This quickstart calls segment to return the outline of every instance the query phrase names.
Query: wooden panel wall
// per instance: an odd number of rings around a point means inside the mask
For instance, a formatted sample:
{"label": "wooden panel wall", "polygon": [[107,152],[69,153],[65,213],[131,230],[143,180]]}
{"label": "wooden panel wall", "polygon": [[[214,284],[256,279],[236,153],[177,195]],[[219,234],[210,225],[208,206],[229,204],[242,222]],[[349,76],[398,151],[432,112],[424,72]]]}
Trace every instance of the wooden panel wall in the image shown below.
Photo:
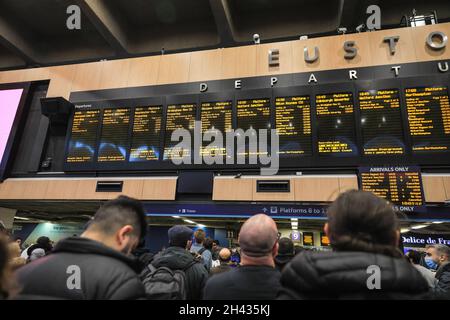
{"label": "wooden panel wall", "polygon": [[[332,201],[341,193],[351,189],[358,189],[357,177],[352,175],[343,176],[325,175],[305,176],[279,176],[273,177],[245,176],[238,179],[231,177],[215,177],[212,200],[221,201],[308,201],[327,202]],[[131,179],[114,178],[114,180],[124,180],[123,191],[119,193],[113,193],[95,192],[97,180],[105,181],[109,179],[74,179],[70,178],[52,179],[8,179],[0,184],[0,200],[108,200],[123,194],[142,200],[175,200],[177,177],[156,177],[154,178]],[[450,175],[431,175],[423,174],[424,195],[427,202],[443,202],[450,199]],[[256,192],[256,180],[264,180],[275,179],[290,180],[290,193],[264,193]]]}
{"label": "wooden panel wall", "polygon": [[[341,35],[303,40],[211,50],[156,56],[50,67],[8,71],[0,72],[0,83],[7,83],[50,79],[49,96],[62,96],[68,98],[71,92],[80,91],[174,83],[282,74],[354,67],[362,67],[389,64],[450,59],[450,44],[443,50],[435,51],[428,48],[425,43],[426,37],[430,32],[439,30],[450,36],[450,23],[412,28],[391,29],[359,34]],[[349,40],[354,40],[359,51],[357,57],[352,60],[344,59],[343,43]],[[303,57],[303,49],[307,46],[311,55],[316,44],[320,49],[320,59],[312,64],[305,64]],[[280,55],[280,65],[276,67],[268,67],[268,50],[278,48]],[[387,43],[382,42],[385,36],[400,36],[395,55],[390,55]]]}
{"label": "wooden panel wall", "polygon": [[427,202],[443,202],[446,200],[450,199],[450,175],[426,175],[424,174],[422,178],[423,181],[424,195]]}
{"label": "wooden panel wall", "polygon": [[[358,189],[356,176],[337,176],[329,175],[317,176],[313,176],[281,176],[271,177],[247,176],[236,179],[232,177],[215,177],[214,181],[213,200],[230,201],[317,201],[324,202],[333,201],[339,193],[351,189]],[[290,180],[290,192],[282,193],[276,193],[270,192],[264,193],[256,191],[257,180]]]}
{"label": "wooden panel wall", "polygon": [[[230,201],[300,201],[329,202],[335,200],[340,193],[353,189],[358,189],[357,175],[338,176],[330,175],[307,175],[305,176],[295,176],[285,177],[279,176],[271,178],[250,176],[235,179],[231,177],[215,177],[214,181],[213,200]],[[426,202],[443,202],[450,199],[450,175],[431,175],[423,174],[423,185],[425,198]],[[291,189],[289,193],[256,193],[256,180],[278,179],[289,179],[291,184]]]}
{"label": "wooden panel wall", "polygon": [[175,200],[177,177],[160,177],[154,178],[130,179],[114,178],[114,180],[123,180],[123,192],[96,192],[96,184],[98,180],[104,181],[109,179],[12,179],[8,179],[4,182],[0,184],[0,200],[105,200],[112,199],[120,195],[125,195],[142,200]]}
{"label": "wooden panel wall", "polygon": [[239,179],[234,179],[226,177],[222,178],[216,177],[214,179],[213,196],[213,200],[226,200],[242,201],[251,200],[253,197],[253,193],[252,189],[253,183],[253,179],[244,177]]}

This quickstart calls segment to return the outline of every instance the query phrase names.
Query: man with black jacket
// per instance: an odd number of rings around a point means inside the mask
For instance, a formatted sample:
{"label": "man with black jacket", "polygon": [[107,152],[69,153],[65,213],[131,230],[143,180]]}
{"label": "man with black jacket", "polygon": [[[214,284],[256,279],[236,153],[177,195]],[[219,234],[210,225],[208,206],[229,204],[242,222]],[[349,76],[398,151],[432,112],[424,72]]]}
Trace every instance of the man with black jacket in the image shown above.
{"label": "man with black jacket", "polygon": [[450,294],[450,247],[442,244],[439,244],[434,246],[435,249],[439,267],[436,272],[436,278],[438,282],[435,289],[437,293],[446,293]]}
{"label": "man with black jacket", "polygon": [[376,196],[372,193],[354,190],[350,190],[341,194],[327,210],[328,221],[325,225],[324,230],[330,240],[333,252],[321,252],[305,251],[296,256],[283,270],[281,279],[282,289],[278,298],[283,299],[419,299],[430,298],[428,284],[420,273],[402,257],[402,253],[397,247],[400,235],[396,215],[391,205],[385,200]]}
{"label": "man with black jacket", "polygon": [[145,297],[145,289],[137,275],[143,267],[130,254],[138,244],[140,239],[145,236],[147,226],[143,207],[138,201],[127,197],[122,196],[104,204],[96,213],[83,234],[79,237],[72,237],[62,240],[56,245],[51,254],[21,268],[18,272],[18,280],[21,290],[18,299],[115,299],[137,299]]}
{"label": "man with black jacket", "polygon": [[257,214],[248,219],[243,225],[239,234],[239,243],[241,250],[241,266],[227,272],[212,276],[208,281],[205,288],[203,298],[206,300],[272,300],[276,298],[280,288],[280,272],[275,269],[274,257],[278,255],[278,232],[276,224],[272,218],[264,214]]}
{"label": "man with black jacket", "polygon": [[169,229],[168,233],[169,241],[169,247],[162,252],[156,255],[151,263],[153,267],[158,268],[165,267],[173,271],[180,270],[185,273],[186,283],[186,292],[188,300],[196,300],[202,297],[203,288],[208,277],[208,272],[204,265],[200,260],[196,261],[193,254],[189,250],[191,246],[192,242],[193,231],[188,227],[180,225],[177,225]]}

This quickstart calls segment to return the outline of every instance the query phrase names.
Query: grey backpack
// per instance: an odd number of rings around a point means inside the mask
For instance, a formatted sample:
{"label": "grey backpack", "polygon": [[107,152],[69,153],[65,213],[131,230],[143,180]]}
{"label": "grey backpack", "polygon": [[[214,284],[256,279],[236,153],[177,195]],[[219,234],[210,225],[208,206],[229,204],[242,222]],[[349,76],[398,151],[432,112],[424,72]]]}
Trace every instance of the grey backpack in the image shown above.
{"label": "grey backpack", "polygon": [[155,268],[152,264],[149,264],[141,274],[141,279],[145,287],[146,295],[148,299],[155,300],[187,300],[187,293],[186,276],[185,271],[195,264],[197,262],[194,260],[183,269],[181,270],[172,270],[166,267]]}

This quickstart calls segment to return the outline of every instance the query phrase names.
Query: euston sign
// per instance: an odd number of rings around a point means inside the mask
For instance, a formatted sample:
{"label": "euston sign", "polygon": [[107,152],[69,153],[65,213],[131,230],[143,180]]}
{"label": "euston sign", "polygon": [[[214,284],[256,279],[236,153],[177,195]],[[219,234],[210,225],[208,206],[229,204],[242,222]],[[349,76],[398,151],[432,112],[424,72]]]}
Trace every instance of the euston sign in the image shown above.
{"label": "euston sign", "polygon": [[[448,42],[448,37],[445,33],[438,31],[430,32],[426,39],[426,46],[435,51],[445,50]],[[343,48],[345,52],[343,58],[347,60],[351,60],[355,58],[359,52],[355,41],[345,41],[343,44]],[[320,56],[320,49],[316,45],[313,49],[314,54],[310,55],[310,49],[305,45],[303,58],[306,63],[309,64],[316,62]],[[278,67],[280,64],[280,50],[275,48],[268,50],[268,67]],[[400,39],[400,36],[390,36],[384,38],[383,41],[389,50],[391,57],[397,53],[396,48],[397,44]],[[437,67],[440,73],[445,73],[449,71],[449,63],[445,61],[446,62],[437,62]],[[353,69],[347,71],[349,80],[358,80],[358,71]],[[391,71],[395,77],[399,77],[401,70],[401,65],[391,66]],[[314,73],[310,73],[307,83],[312,84],[318,83],[318,79]],[[238,90],[243,88],[242,79],[236,79],[234,82],[234,89]],[[200,93],[208,91],[208,84],[205,82],[201,82],[199,88]],[[270,87],[275,87],[279,79],[276,76],[270,77]]]}
{"label": "euston sign", "polygon": [[[426,45],[430,48],[434,50],[442,50],[446,47],[448,40],[447,35],[440,31],[436,31],[430,33],[427,37],[426,41]],[[353,60],[357,55],[358,51],[355,41],[344,41],[343,48],[345,52],[344,58],[348,60]],[[320,56],[320,52],[319,47],[315,46],[314,49],[314,55],[312,56],[310,55],[308,47],[304,46],[304,61],[307,63],[313,63],[317,61]],[[383,38],[383,42],[387,44],[391,55],[395,55],[396,51],[396,46],[401,36],[391,36]],[[270,67],[278,66],[280,61],[279,50],[277,49],[271,49],[268,53],[268,62]]]}

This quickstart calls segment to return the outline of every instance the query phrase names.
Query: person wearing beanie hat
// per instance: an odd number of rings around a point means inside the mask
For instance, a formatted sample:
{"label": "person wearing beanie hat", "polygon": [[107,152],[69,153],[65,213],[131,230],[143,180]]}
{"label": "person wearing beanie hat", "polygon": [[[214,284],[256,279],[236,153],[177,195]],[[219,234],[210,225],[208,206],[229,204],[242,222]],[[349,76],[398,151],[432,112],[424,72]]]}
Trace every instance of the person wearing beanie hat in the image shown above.
{"label": "person wearing beanie hat", "polygon": [[181,225],[176,225],[168,229],[169,247],[155,256],[151,263],[154,268],[166,267],[173,271],[178,270],[184,271],[186,278],[186,292],[188,300],[196,300],[201,299],[204,286],[208,277],[208,272],[207,270],[201,261],[197,261],[193,255],[189,251],[192,244],[193,231],[189,227]]}
{"label": "person wearing beanie hat", "polygon": [[193,230],[188,227],[181,225],[176,225],[169,229],[168,231],[169,245],[173,246],[182,247],[186,247],[191,245],[193,233],[194,233]]}

